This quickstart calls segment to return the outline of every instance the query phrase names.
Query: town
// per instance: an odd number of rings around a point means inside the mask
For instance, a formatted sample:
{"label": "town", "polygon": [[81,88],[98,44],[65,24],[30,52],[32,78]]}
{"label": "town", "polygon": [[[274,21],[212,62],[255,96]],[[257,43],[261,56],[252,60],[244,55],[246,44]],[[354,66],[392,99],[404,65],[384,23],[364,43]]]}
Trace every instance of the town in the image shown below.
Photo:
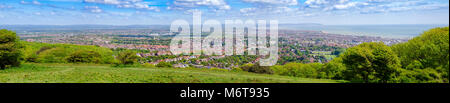
{"label": "town", "polygon": [[[172,64],[173,66],[182,68],[192,66],[200,68],[215,68],[230,69],[248,63],[256,63],[261,58],[257,56],[245,55],[240,56],[236,55],[225,55],[216,54],[208,56],[206,55],[173,55],[170,51],[170,41],[176,35],[170,32],[168,26],[155,26],[150,29],[146,29],[143,27],[128,28],[124,27],[116,29],[100,29],[50,30],[17,30],[20,37],[23,40],[31,42],[54,43],[62,43],[84,45],[94,45],[109,48],[114,50],[129,49],[138,51],[137,55],[145,59],[140,62],[156,65],[162,62],[166,62]],[[330,61],[335,57],[336,57],[347,48],[366,42],[383,42],[388,45],[390,45],[407,41],[409,39],[390,38],[363,36],[346,35],[338,34],[332,34],[321,31],[289,30],[279,30],[279,40],[278,54],[279,56],[277,64],[284,64],[289,62],[310,63],[325,63]]]}

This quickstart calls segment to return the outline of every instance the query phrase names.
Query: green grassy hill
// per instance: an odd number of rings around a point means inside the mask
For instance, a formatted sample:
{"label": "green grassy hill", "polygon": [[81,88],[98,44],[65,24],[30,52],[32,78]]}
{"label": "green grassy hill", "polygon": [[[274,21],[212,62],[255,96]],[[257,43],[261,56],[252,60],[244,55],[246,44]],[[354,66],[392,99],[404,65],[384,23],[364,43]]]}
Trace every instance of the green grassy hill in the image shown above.
{"label": "green grassy hill", "polygon": [[257,74],[245,72],[212,70],[204,69],[192,69],[170,68],[156,68],[134,67],[121,68],[111,67],[109,65],[91,64],[24,64],[20,67],[11,68],[3,70],[0,70],[0,82],[3,83],[338,83],[343,81],[319,79],[312,79],[293,77],[273,75]]}

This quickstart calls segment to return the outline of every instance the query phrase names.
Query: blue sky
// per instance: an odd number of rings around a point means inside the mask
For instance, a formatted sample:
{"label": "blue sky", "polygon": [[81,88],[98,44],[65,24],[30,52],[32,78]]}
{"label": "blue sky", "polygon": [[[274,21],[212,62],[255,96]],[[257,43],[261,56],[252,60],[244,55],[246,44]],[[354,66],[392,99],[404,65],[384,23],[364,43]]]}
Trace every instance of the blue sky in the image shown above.
{"label": "blue sky", "polygon": [[449,0],[0,0],[0,24],[21,24],[44,25],[62,25],[85,24],[124,25],[140,25],[169,24],[173,21],[179,19],[192,20],[192,11],[203,11],[202,20],[215,19],[220,21],[237,19],[246,20],[250,19],[257,20],[277,20],[281,23],[317,23],[329,25],[345,25],[368,24],[449,24]]}

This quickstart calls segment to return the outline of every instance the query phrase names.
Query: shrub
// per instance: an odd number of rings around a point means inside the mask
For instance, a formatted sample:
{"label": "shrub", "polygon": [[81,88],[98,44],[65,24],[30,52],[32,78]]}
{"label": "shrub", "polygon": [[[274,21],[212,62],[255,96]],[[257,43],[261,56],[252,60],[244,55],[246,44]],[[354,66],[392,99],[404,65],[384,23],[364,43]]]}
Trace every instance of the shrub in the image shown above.
{"label": "shrub", "polygon": [[154,64],[146,63],[141,66],[148,68],[152,68],[156,67]]}
{"label": "shrub", "polygon": [[273,65],[275,66],[271,66],[270,69],[272,69],[273,72],[274,70],[274,74],[282,75],[283,74],[287,72],[287,68],[286,70],[283,65]]}
{"label": "shrub", "polygon": [[126,51],[119,53],[119,55],[117,57],[118,61],[119,59],[119,64],[127,65],[131,65],[137,63],[139,58],[141,57],[137,56],[135,52],[131,51]]}
{"label": "shrub", "polygon": [[31,42],[21,41],[22,44],[25,44],[26,48],[23,49],[24,53],[23,57],[22,58],[28,62],[50,63],[66,63],[67,61],[68,56],[78,51],[94,51],[101,55],[96,57],[100,60],[99,61],[98,63],[104,63],[106,64],[113,63],[114,60],[113,53],[110,49],[106,48],[99,47],[87,45],[83,45],[63,44],[53,44],[43,43]]}
{"label": "shrub", "polygon": [[44,51],[39,54],[37,59],[36,60],[37,62],[42,63],[65,63],[66,61],[66,59],[65,59],[70,53],[70,51],[69,51],[64,48],[56,47],[58,48],[54,48],[47,50]]}
{"label": "shrub", "polygon": [[247,63],[249,64],[245,64],[240,67],[243,71],[249,71],[249,69],[255,64]]}
{"label": "shrub", "polygon": [[345,75],[344,77],[344,73],[346,69],[346,68],[344,64],[342,64],[342,59],[340,58],[336,58],[334,59],[328,63],[324,64],[324,67],[320,71],[326,74],[326,77],[322,77],[322,78],[333,79],[338,79],[336,80],[344,79]]}
{"label": "shrub", "polygon": [[[419,71],[415,69],[432,69],[439,72],[441,78],[434,78],[437,79],[443,79],[441,80],[437,80],[448,83],[449,63],[449,27],[445,27],[443,28],[436,28],[429,30],[418,36],[412,39],[407,42],[398,44],[392,46],[394,52],[397,54],[401,61],[402,67],[408,70]],[[424,82],[428,82],[428,79],[417,79],[420,80],[426,80]],[[431,71],[427,70],[425,71]]]}
{"label": "shrub", "polygon": [[19,66],[20,64],[20,59],[22,54],[21,49],[23,47],[19,41],[19,37],[17,37],[15,32],[6,30],[7,29],[3,29],[1,30],[0,31],[0,69],[4,69],[8,67]]}
{"label": "shrub", "polygon": [[101,56],[98,52],[87,50],[80,50],[78,51],[77,51],[71,54],[66,58],[67,62],[74,63],[100,63],[101,61]]}
{"label": "shrub", "polygon": [[[323,65],[319,63],[304,64],[300,63],[288,63],[282,66],[273,66],[272,68],[275,72],[277,74],[281,75],[297,77],[308,78],[319,78],[319,72],[318,70],[321,68],[322,68]],[[325,77],[325,75],[321,75],[320,77]]]}
{"label": "shrub", "polygon": [[223,72],[227,72],[230,71],[226,69],[216,68],[212,67],[214,68],[211,68],[210,70]]}
{"label": "shrub", "polygon": [[234,67],[230,70],[235,72],[239,72],[243,71],[241,68],[237,67]]}
{"label": "shrub", "polygon": [[242,69],[243,70],[249,72],[264,74],[272,74],[274,73],[273,70],[269,69],[271,68],[267,66],[262,66],[250,64],[247,64],[241,67]]}
{"label": "shrub", "polygon": [[155,66],[158,67],[165,68],[163,67],[169,68],[174,66],[170,63],[166,62],[160,62]]}
{"label": "shrub", "polygon": [[408,83],[440,83],[445,82],[440,78],[442,78],[441,74],[437,71],[433,69],[429,68],[425,69],[421,69],[407,70],[402,70],[401,75],[397,77],[395,82]]}
{"label": "shrub", "polygon": [[348,73],[345,78],[348,80],[359,81],[367,83],[370,82],[380,82],[385,83],[398,75],[400,68],[400,62],[396,54],[389,47],[385,45],[381,42],[376,43],[372,42],[370,43],[363,43],[357,46],[350,48],[341,56],[343,63],[347,68],[346,72]]}

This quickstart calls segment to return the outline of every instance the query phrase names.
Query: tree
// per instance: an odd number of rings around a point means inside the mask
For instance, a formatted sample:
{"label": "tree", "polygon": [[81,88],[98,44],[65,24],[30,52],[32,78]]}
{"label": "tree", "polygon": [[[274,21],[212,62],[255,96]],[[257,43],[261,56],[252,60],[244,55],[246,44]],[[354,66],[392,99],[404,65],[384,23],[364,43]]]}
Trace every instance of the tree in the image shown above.
{"label": "tree", "polygon": [[7,29],[3,29],[1,30],[0,31],[0,69],[4,69],[8,67],[15,66],[19,66],[20,64],[20,58],[22,54],[21,49],[24,47],[20,44],[19,39],[15,32],[6,30]]}
{"label": "tree", "polygon": [[119,59],[120,64],[123,64],[128,65],[136,63],[140,57],[136,55],[136,53],[132,51],[126,51],[119,53],[119,55],[117,57],[118,61]]}
{"label": "tree", "polygon": [[396,54],[387,46],[381,42],[376,43],[375,41],[370,43],[363,43],[357,46],[348,49],[342,56],[342,60],[347,69],[346,74],[346,79],[351,80],[356,80],[361,81],[366,83],[371,82],[380,82],[385,83],[399,75],[400,67],[400,62]]}
{"label": "tree", "polygon": [[66,58],[67,62],[76,63],[100,63],[101,61],[101,56],[98,52],[87,50],[79,50],[71,54]]}
{"label": "tree", "polygon": [[261,66],[257,64],[246,64],[242,66],[241,67],[243,71],[244,71],[256,73],[265,74],[272,74],[275,72],[271,69],[269,68],[271,67],[265,66]]}
{"label": "tree", "polygon": [[167,67],[168,68],[172,67],[172,64],[167,62],[162,61],[164,62],[160,62],[155,66],[158,67],[162,67],[160,68],[164,67]]}
{"label": "tree", "polygon": [[[441,82],[448,82],[449,64],[449,27],[445,27],[443,28],[436,28],[429,30],[425,32],[421,35],[412,39],[405,43],[397,44],[392,46],[394,52],[398,54],[398,55],[401,60],[402,67],[408,70],[412,70],[418,72],[423,70],[414,70],[416,69],[433,69],[441,75],[435,77],[442,77]],[[432,71],[430,70],[425,70],[427,71]],[[426,79],[421,79],[424,80]]]}
{"label": "tree", "polygon": [[70,53],[70,50],[68,50],[65,48],[59,47],[54,48],[50,49],[40,52],[36,60],[37,62],[44,63],[65,63],[66,61],[65,57],[66,58]]}
{"label": "tree", "polygon": [[338,79],[336,80],[344,79],[344,75],[343,73],[346,69],[344,64],[342,62],[342,58],[336,58],[334,59],[328,63],[324,64],[324,67],[319,71],[324,72],[325,72],[327,76],[326,78],[331,79]]}

